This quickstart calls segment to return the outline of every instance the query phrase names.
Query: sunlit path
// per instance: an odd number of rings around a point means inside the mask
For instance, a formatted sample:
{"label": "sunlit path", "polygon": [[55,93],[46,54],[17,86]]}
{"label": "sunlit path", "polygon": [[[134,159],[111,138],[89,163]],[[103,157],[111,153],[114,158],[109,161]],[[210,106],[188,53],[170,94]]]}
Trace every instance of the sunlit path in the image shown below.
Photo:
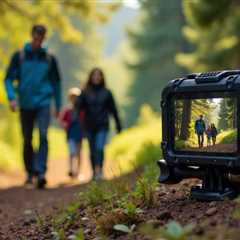
{"label": "sunlit path", "polygon": [[[48,181],[48,188],[45,190],[26,190],[22,185],[25,179],[23,171],[9,172],[0,172],[0,221],[1,222],[0,233],[9,234],[11,233],[12,226],[20,223],[25,224],[30,219],[36,217],[36,214],[47,215],[57,211],[73,201],[79,192],[85,189],[84,183],[88,182],[91,178],[91,172],[89,162],[87,156],[83,156],[81,169],[81,173],[84,173],[84,179],[72,181],[67,175],[68,167],[68,159],[53,159],[49,161],[49,167],[47,175]],[[0,235],[1,240],[1,234]]]}
{"label": "sunlit path", "polygon": [[[89,161],[86,155],[84,155],[82,161],[81,169],[80,170],[81,174],[81,178],[75,180],[71,180],[67,174],[68,170],[68,160],[66,159],[51,159],[49,162],[48,170],[47,174],[48,184],[48,188],[52,188],[57,187],[63,185],[74,185],[84,183],[90,181],[92,175]],[[0,189],[4,189],[18,186],[22,186],[23,183],[25,179],[25,176],[23,170],[18,170],[20,171],[8,171],[0,172]]]}

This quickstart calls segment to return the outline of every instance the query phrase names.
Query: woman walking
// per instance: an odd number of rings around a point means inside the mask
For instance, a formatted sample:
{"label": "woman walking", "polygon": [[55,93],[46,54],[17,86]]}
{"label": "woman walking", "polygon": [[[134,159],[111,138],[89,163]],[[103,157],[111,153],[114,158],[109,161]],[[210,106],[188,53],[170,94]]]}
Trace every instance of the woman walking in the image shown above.
{"label": "woman walking", "polygon": [[216,138],[218,133],[216,127],[214,126],[216,125],[212,123],[211,126],[211,132],[213,145],[217,144],[216,143]]}
{"label": "woman walking", "polygon": [[118,134],[121,130],[121,125],[114,99],[112,94],[110,90],[106,88],[104,75],[102,70],[98,68],[94,68],[90,73],[86,86],[82,93],[78,98],[75,105],[75,116],[79,115],[78,113],[83,110],[85,113],[85,126],[90,149],[90,156],[93,173],[93,179],[98,180],[102,179],[102,171],[104,159],[104,149],[106,142],[108,132],[109,128],[109,115],[112,115],[116,123],[116,127]]}

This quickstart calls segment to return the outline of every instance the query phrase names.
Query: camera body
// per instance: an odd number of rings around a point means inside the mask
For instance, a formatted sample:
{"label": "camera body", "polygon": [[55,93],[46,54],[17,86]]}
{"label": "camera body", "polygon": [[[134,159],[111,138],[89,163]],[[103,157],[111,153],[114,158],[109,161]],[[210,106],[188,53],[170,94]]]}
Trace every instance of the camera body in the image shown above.
{"label": "camera body", "polygon": [[191,188],[191,197],[201,200],[222,200],[227,197],[234,197],[239,193],[232,179],[236,176],[240,175],[240,92],[240,70],[233,70],[229,71],[221,71],[189,74],[185,77],[172,80],[165,88],[162,93],[161,107],[162,109],[162,141],[161,146],[164,159],[158,161],[161,172],[159,179],[159,183],[177,183],[186,178],[198,178],[202,180],[202,185]]}

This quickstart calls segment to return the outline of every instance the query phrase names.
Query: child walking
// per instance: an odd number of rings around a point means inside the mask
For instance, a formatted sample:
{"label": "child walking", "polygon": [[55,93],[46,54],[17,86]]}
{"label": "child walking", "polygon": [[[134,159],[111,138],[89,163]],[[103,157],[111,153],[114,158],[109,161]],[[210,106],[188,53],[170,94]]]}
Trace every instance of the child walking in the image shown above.
{"label": "child walking", "polygon": [[80,162],[81,159],[80,154],[83,135],[83,127],[82,129],[84,115],[83,112],[80,112],[79,117],[75,120],[73,122],[72,117],[73,110],[77,97],[81,95],[81,90],[78,88],[71,88],[68,92],[68,97],[69,105],[64,108],[60,115],[60,119],[59,119],[62,126],[66,131],[68,147],[69,149],[69,170],[68,175],[72,178],[76,178],[79,176]]}
{"label": "child walking", "polygon": [[213,145],[217,144],[216,143],[216,138],[218,133],[216,128],[214,124],[211,124],[211,132]]}

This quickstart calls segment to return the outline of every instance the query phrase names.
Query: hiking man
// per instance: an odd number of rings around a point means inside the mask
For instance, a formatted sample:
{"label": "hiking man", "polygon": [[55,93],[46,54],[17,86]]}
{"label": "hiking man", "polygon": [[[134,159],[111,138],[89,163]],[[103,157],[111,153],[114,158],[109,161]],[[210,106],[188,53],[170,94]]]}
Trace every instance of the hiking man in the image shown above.
{"label": "hiking man", "polygon": [[204,133],[206,129],[206,127],[205,123],[203,119],[203,115],[201,115],[200,114],[199,119],[198,118],[195,122],[195,133],[197,134],[198,138],[198,142],[199,148],[202,148],[203,147],[204,139]]}
{"label": "hiking man", "polygon": [[[28,188],[33,187],[33,178],[37,176],[37,187],[40,189],[45,187],[46,183],[45,173],[47,168],[48,146],[47,134],[50,121],[50,109],[51,99],[54,98],[56,109],[55,114],[57,118],[60,109],[61,101],[60,76],[56,60],[54,56],[50,55],[46,48],[42,45],[45,39],[47,28],[43,25],[34,25],[32,28],[32,39],[30,43],[26,43],[23,49],[14,53],[11,59],[5,78],[5,86],[10,107],[11,110],[15,112],[19,107],[20,113],[20,119],[24,143],[23,150],[23,156],[27,177],[25,184]],[[32,142],[32,136],[35,123],[38,125],[40,142],[38,152],[34,153]],[[16,81],[17,85],[13,82]]]}

